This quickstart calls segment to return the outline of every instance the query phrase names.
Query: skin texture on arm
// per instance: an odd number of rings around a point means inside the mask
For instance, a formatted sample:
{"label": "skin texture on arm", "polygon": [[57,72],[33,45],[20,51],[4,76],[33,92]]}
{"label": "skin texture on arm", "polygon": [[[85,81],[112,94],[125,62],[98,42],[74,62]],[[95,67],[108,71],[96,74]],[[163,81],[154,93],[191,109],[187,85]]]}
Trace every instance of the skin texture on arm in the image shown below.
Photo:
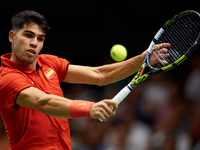
{"label": "skin texture on arm", "polygon": [[16,104],[17,104],[21,106],[35,109],[40,111],[46,114],[51,115],[57,117],[66,118],[70,118],[70,115],[68,110],[67,110],[72,102],[71,100],[60,97],[55,95],[47,94],[40,90],[34,87],[30,87],[25,89],[20,92],[16,99]]}
{"label": "skin texture on arm", "polygon": [[[147,51],[147,50],[140,55],[138,55],[129,59],[125,61],[115,63],[101,66],[97,67],[80,66],[76,65],[69,65],[68,72],[67,76],[65,77],[64,82],[75,83],[89,84],[101,86],[111,84],[126,78],[135,73],[138,71],[145,58]],[[154,50],[158,50],[158,49],[164,52],[168,52],[167,51],[165,48],[165,47],[169,47],[171,45],[167,43],[163,43],[163,44],[156,45],[154,46]],[[167,54],[163,54],[166,55],[167,57]]]}
{"label": "skin texture on arm", "polygon": [[97,67],[80,66],[76,65],[72,65],[70,64],[68,69],[68,73],[65,79],[64,78],[64,82],[73,83],[79,83],[95,85],[101,86],[113,83],[121,80],[131,75],[137,71],[144,60],[145,54],[143,54],[134,57],[125,61],[115,63],[101,66]]}
{"label": "skin texture on arm", "polygon": [[[20,92],[16,99],[16,104],[20,105],[21,106],[35,109],[42,112],[43,113],[56,117],[63,118],[71,118],[69,110],[70,106],[73,101],[74,100],[72,100],[62,97],[50,94],[47,94],[40,90],[34,87],[30,87],[25,89]],[[115,109],[117,109],[118,106],[117,103],[112,100],[104,100],[93,104],[90,109],[89,112],[89,116],[92,118],[100,118],[105,121],[110,117],[110,116],[115,115]],[[114,107],[115,108],[114,111],[109,107],[109,105],[113,105]]]}

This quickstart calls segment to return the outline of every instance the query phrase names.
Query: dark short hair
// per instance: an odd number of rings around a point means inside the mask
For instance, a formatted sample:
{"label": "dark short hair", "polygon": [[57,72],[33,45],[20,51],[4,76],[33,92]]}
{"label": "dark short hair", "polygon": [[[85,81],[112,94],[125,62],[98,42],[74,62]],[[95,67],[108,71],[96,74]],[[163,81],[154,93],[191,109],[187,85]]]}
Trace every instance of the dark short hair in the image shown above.
{"label": "dark short hair", "polygon": [[50,29],[50,28],[45,17],[44,16],[40,14],[35,11],[29,10],[25,10],[23,11],[22,11],[13,16],[12,21],[11,19],[12,23],[12,30],[19,30],[23,28],[25,24],[26,25],[27,25],[31,23],[34,23],[38,25],[42,28],[45,33],[47,33]]}

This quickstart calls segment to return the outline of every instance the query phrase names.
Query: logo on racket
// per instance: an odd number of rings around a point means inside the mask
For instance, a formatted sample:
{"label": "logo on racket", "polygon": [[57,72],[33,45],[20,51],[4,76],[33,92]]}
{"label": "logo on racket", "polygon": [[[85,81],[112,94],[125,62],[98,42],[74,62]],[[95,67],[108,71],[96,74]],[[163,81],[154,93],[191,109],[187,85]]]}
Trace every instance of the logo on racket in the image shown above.
{"label": "logo on racket", "polygon": [[135,80],[132,80],[130,84],[134,85],[134,87],[140,83],[141,82],[145,80],[149,75],[147,74],[145,74],[142,76],[141,77],[139,73],[134,79]]}

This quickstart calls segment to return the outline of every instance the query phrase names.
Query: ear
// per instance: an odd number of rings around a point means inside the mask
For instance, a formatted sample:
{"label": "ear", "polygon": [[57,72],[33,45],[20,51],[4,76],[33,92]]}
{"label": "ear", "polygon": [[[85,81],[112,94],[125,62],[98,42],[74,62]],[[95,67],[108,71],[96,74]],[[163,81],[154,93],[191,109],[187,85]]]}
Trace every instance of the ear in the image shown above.
{"label": "ear", "polygon": [[9,33],[9,41],[12,43],[14,43],[15,37],[15,33],[12,29]]}

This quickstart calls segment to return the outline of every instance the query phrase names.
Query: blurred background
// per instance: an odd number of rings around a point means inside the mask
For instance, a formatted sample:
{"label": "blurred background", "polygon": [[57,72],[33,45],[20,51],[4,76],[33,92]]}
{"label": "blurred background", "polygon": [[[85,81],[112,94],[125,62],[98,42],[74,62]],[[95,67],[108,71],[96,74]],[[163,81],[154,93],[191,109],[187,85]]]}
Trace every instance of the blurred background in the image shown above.
{"label": "blurred background", "polygon": [[[26,9],[34,10],[44,15],[50,24],[51,30],[47,35],[42,53],[51,54],[67,59],[72,64],[93,66],[97,66],[105,64],[114,63],[110,56],[110,48],[115,44],[122,44],[128,49],[128,58],[140,54],[147,49],[150,42],[157,31],[165,22],[179,12],[186,10],[195,10],[200,12],[200,7],[197,0],[184,1],[182,0],[142,0],[138,1],[134,0],[125,0],[121,1],[107,0],[56,0],[13,1],[8,0],[0,2],[1,27],[0,34],[0,55],[11,52],[8,34],[11,28],[10,20],[14,14]],[[96,120],[86,118],[80,119],[70,119],[71,134],[73,150],[200,150],[200,60],[200,45],[189,59],[176,69],[169,72],[156,75],[137,86],[129,96],[120,104],[115,116],[105,123],[102,123]],[[102,87],[85,85],[61,84],[65,97],[75,99],[98,101],[107,98],[111,98],[123,87],[128,83],[132,77],[126,79],[117,83]],[[2,121],[0,119],[0,150],[8,150],[9,146]]]}

